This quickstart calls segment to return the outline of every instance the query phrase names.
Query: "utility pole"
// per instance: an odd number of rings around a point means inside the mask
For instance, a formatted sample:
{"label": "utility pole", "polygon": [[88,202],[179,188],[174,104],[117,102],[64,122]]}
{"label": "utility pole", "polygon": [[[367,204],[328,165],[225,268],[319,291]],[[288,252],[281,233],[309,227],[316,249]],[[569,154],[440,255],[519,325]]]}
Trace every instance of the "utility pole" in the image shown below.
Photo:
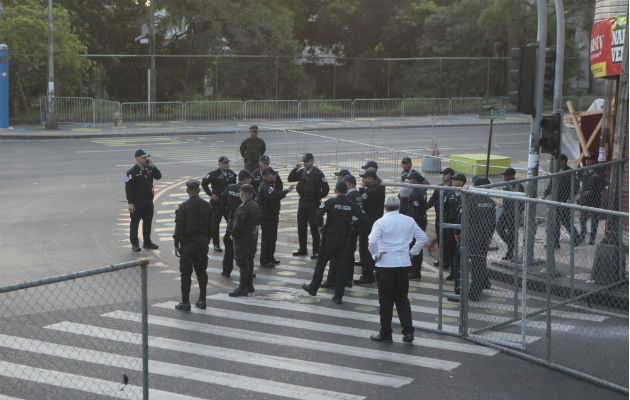
{"label": "utility pole", "polygon": [[48,82],[46,102],[46,123],[45,125],[46,129],[58,129],[57,121],[54,104],[54,65],[53,42],[53,17],[52,0],[48,0],[48,78]]}
{"label": "utility pole", "polygon": [[154,9],[154,0],[149,0],[150,7],[149,8],[149,20],[150,52],[150,101],[155,103],[156,99],[156,95],[157,91],[156,84],[155,43],[155,32]]}

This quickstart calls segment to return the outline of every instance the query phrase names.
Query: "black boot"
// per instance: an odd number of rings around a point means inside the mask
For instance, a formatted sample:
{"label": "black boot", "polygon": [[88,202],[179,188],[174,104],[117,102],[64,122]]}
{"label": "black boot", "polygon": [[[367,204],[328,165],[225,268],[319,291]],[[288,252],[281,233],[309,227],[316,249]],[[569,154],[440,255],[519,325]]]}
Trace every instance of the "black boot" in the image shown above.
{"label": "black boot", "polygon": [[239,297],[243,296],[247,298],[248,294],[247,288],[244,288],[240,286],[227,294],[231,297]]}

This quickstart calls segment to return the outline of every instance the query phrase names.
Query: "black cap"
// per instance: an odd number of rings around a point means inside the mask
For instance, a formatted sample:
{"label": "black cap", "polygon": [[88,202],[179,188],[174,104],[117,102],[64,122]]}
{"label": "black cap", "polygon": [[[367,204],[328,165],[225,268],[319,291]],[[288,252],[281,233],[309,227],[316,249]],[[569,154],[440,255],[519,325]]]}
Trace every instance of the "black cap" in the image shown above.
{"label": "black cap", "polygon": [[419,183],[421,183],[425,181],[425,179],[420,173],[416,171],[412,171],[412,172],[408,174],[407,179],[413,179],[417,181]]}
{"label": "black cap", "polygon": [[305,153],[302,160],[304,162],[315,159],[312,153]]}
{"label": "black cap", "polygon": [[405,157],[402,158],[401,162],[407,164],[407,163],[411,163],[412,161],[410,157],[405,156]]}
{"label": "black cap", "polygon": [[340,177],[344,177],[351,174],[350,173],[347,169],[342,169],[339,171],[334,173],[334,175]]}
{"label": "black cap", "polygon": [[221,156],[218,161],[218,162],[222,164],[225,163],[229,162],[230,161],[228,157],[226,156]]}
{"label": "black cap", "polygon": [[257,125],[253,125],[251,126],[250,126],[249,130],[252,131],[258,131],[258,127]]}
{"label": "black cap", "polygon": [[144,152],[144,151],[140,149],[135,152],[135,157],[141,157],[145,158],[150,157],[150,155]]}
{"label": "black cap", "polygon": [[342,181],[348,183],[352,184],[352,185],[356,186],[356,178],[352,175],[345,175]]}
{"label": "black cap", "polygon": [[251,178],[251,175],[249,171],[245,170],[241,170],[238,175],[238,179],[239,181],[243,181],[244,179]]}
{"label": "black cap", "polygon": [[362,178],[366,178],[370,177],[377,178],[377,176],[376,171],[372,170],[366,170],[364,173],[359,175]]}
{"label": "black cap", "polygon": [[466,183],[467,180],[465,175],[461,173],[457,173],[459,174],[454,175],[452,179],[452,180],[461,181],[464,183]]}
{"label": "black cap", "polygon": [[441,174],[449,174],[454,175],[455,173],[455,172],[452,168],[448,167],[441,171]]}
{"label": "black cap", "polygon": [[346,193],[348,189],[347,183],[343,181],[340,181],[336,183],[335,190],[340,193]]}
{"label": "black cap", "polygon": [[476,177],[473,177],[473,185],[475,186],[479,186],[486,185],[491,183],[487,178],[478,176],[474,176]]}
{"label": "black cap", "polygon": [[503,176],[512,176],[516,174],[516,173],[515,169],[509,167],[503,172]]}
{"label": "black cap", "polygon": [[271,167],[265,167],[262,171],[262,175],[264,175],[271,174],[276,175],[276,171]]}
{"label": "black cap", "polygon": [[568,161],[568,159],[566,155],[565,154],[561,154],[559,158],[561,160]]}
{"label": "black cap", "polygon": [[200,183],[196,180],[189,180],[186,182],[186,186],[187,190],[193,192],[199,190]]}
{"label": "black cap", "polygon": [[240,192],[249,193],[253,193],[254,191],[253,186],[249,184],[242,184],[240,188]]}
{"label": "black cap", "polygon": [[265,164],[269,164],[270,163],[270,159],[268,155],[261,155],[259,161]]}
{"label": "black cap", "polygon": [[598,158],[597,157],[594,153],[589,153],[586,157],[585,155],[585,159],[590,159],[594,160]]}
{"label": "black cap", "polygon": [[373,168],[378,169],[378,165],[376,161],[370,160],[371,161],[367,161],[366,164],[361,167],[362,169]]}

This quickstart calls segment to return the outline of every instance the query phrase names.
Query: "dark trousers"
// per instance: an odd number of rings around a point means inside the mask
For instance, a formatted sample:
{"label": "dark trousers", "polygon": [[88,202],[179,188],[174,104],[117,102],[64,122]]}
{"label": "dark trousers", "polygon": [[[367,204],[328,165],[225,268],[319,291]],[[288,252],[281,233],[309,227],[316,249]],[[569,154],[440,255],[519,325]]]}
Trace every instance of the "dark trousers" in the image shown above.
{"label": "dark trousers", "polygon": [[[420,253],[416,256],[412,256],[411,259],[412,265],[411,276],[415,278],[421,278],[421,268],[423,260],[423,248]],[[424,231],[426,231],[427,222],[426,217],[418,224],[420,228]],[[410,245],[410,250],[415,244],[415,238]]]}
{"label": "dark trousers", "polygon": [[443,252],[444,270],[452,267],[453,262],[452,262],[455,251],[456,241],[454,235],[454,229],[444,229],[444,235],[442,243],[443,247]]}
{"label": "dark trousers", "polygon": [[199,285],[200,292],[199,297],[200,300],[205,300],[206,294],[206,289],[208,278],[206,270],[208,263],[208,243],[191,241],[191,242],[182,243],[180,257],[181,289],[183,303],[189,303],[189,296],[191,288],[191,276],[194,268]]}
{"label": "dark trousers", "polygon": [[224,248],[224,254],[222,264],[223,272],[229,275],[233,270],[234,251],[233,242],[231,238],[231,232],[226,230],[223,238]]}
{"label": "dark trousers", "polygon": [[567,208],[556,208],[555,213],[555,220],[556,222],[552,233],[553,237],[554,244],[559,244],[559,238],[561,226],[562,224],[568,232],[573,235],[575,241],[579,240],[580,237],[575,228],[571,232],[570,216],[571,218],[570,210]]}
{"label": "dark trousers", "polygon": [[319,201],[312,201],[300,200],[298,206],[297,220],[298,226],[298,237],[300,250],[307,250],[307,227],[310,227],[310,229],[312,240],[312,249],[313,253],[317,253],[319,251],[320,241],[320,236],[318,230],[318,225],[316,220],[315,213],[319,205]]}
{"label": "dark trousers", "polygon": [[278,224],[279,220],[277,215],[274,219],[269,219],[261,220],[260,224],[261,232],[260,259],[261,266],[271,263],[275,260],[274,256],[276,247]]}
{"label": "dark trousers", "polygon": [[220,201],[211,200],[210,202],[212,207],[213,217],[212,215],[213,220],[212,233],[212,241],[214,246],[220,246],[220,240],[219,227],[222,216],[221,205]]}
{"label": "dark trousers", "polygon": [[375,263],[373,258],[371,254],[368,249],[368,238],[371,231],[373,225],[375,221],[370,220],[363,225],[360,230],[359,237],[359,251],[361,259],[362,267],[362,277],[368,280],[374,281],[374,273]]}
{"label": "dark trousers", "polygon": [[316,290],[320,288],[327,262],[331,261],[330,271],[331,269],[335,271],[335,297],[342,298],[344,293],[347,271],[347,260],[349,256],[350,245],[348,236],[343,237],[335,235],[324,235],[319,255],[310,286]]}
{"label": "dark trousers", "polygon": [[134,212],[130,214],[131,221],[130,224],[130,240],[131,244],[137,246],[139,245],[138,230],[140,219],[143,223],[143,241],[145,245],[151,243],[150,235],[154,209],[153,203],[148,203],[150,204],[138,205],[137,204]]}
{"label": "dark trousers", "polygon": [[515,214],[512,212],[508,212],[504,211],[498,219],[497,228],[497,232],[500,238],[506,243],[507,247],[507,252],[506,254],[510,256],[513,255],[514,250],[515,234]]}
{"label": "dark trousers", "polygon": [[248,285],[253,285],[253,279],[254,257],[255,256],[257,240],[257,233],[251,238],[241,241],[234,241],[234,246],[235,260],[240,270],[240,276],[239,287],[243,290],[247,290]]}
{"label": "dark trousers", "polygon": [[385,337],[391,337],[392,333],[392,329],[391,325],[394,303],[395,305],[402,328],[402,335],[414,333],[412,321],[411,309],[408,294],[409,283],[408,276],[410,267],[388,268],[381,268],[377,267],[378,281],[379,310],[381,327],[380,334]]}
{"label": "dark trousers", "polygon": [[469,294],[470,299],[475,300],[479,300],[484,288],[489,286],[490,283],[487,268],[487,255],[489,248],[487,239],[472,244],[469,250],[469,257],[471,268],[470,274],[471,276],[471,280]]}
{"label": "dark trousers", "polygon": [[[590,241],[594,241],[596,237],[599,223],[600,214],[592,212],[586,211],[580,211],[580,240],[583,240],[586,236],[588,222],[589,218],[591,222]],[[584,206],[596,207],[600,207],[600,202],[591,202],[589,203],[585,202]]]}
{"label": "dark trousers", "polygon": [[[345,278],[347,282],[352,283],[354,272],[354,266],[355,262],[354,255],[357,247],[358,231],[352,227],[350,235],[350,249],[347,255],[346,261],[346,274]],[[327,276],[327,282],[336,282],[336,274],[337,264],[333,258],[330,262],[330,264]]]}

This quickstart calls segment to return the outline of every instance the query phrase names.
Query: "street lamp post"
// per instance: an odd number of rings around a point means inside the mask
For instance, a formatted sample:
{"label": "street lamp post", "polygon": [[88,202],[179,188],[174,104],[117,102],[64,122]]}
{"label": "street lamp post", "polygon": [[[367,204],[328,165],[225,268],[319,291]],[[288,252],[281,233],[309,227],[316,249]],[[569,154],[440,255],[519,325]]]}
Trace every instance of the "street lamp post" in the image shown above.
{"label": "street lamp post", "polygon": [[54,104],[54,65],[53,42],[53,17],[52,0],[48,0],[48,20],[49,24],[48,29],[48,82],[46,102],[46,122],[45,127],[48,129],[57,129],[57,121]]}

